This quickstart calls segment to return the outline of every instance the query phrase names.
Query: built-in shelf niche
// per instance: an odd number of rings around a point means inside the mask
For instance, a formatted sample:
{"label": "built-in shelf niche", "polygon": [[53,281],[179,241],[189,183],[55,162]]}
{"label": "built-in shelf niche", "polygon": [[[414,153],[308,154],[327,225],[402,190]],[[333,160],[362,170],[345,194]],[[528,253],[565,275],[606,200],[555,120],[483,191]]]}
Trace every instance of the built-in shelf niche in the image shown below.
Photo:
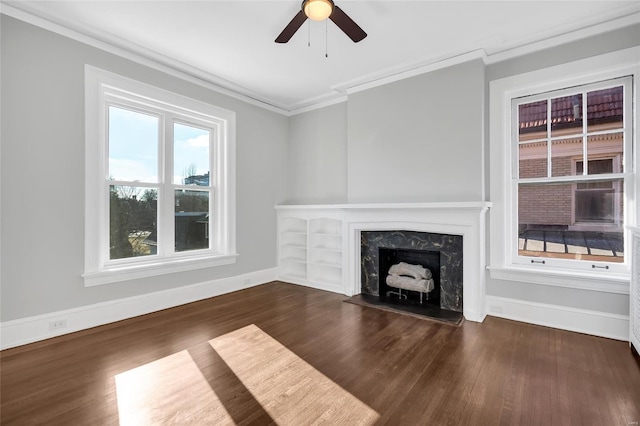
{"label": "built-in shelf niche", "polygon": [[342,220],[327,218],[319,218],[309,220],[309,230],[308,273],[310,281],[339,285],[342,283]]}
{"label": "built-in shelf niche", "polygon": [[278,210],[279,255],[279,275],[281,279],[298,284],[340,292],[344,285],[343,276],[343,221],[339,215],[331,218],[331,213],[323,212],[323,216],[318,216],[308,211],[284,211]]}
{"label": "built-in shelf niche", "polygon": [[287,277],[304,280],[307,276],[308,241],[307,240],[307,219],[288,217],[279,220],[279,262],[281,271],[280,273],[283,277]]}

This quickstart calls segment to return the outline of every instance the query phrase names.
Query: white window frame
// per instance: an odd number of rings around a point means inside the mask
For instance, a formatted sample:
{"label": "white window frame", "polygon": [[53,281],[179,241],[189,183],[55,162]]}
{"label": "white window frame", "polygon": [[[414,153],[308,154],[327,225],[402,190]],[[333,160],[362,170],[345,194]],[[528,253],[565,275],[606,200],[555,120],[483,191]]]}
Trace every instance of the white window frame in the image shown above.
{"label": "white window frame", "polygon": [[[235,113],[230,111],[87,65],[85,69],[85,266],[83,275],[85,287],[235,263],[236,257],[235,196]],[[155,255],[113,260],[109,256],[109,217],[108,134],[108,109],[110,105],[130,109],[161,117],[158,177],[159,183],[150,185],[158,188],[158,242],[163,248]],[[211,245],[210,249],[176,252],[171,239],[166,236],[174,234],[174,218],[173,193],[175,189],[210,190],[210,218],[215,218],[209,227]],[[174,185],[173,180],[173,158],[172,135],[174,122],[210,130],[210,160],[212,167],[209,187]],[[135,182],[136,186],[151,186],[144,183]],[[115,184],[126,185],[132,183],[115,181]]]}
{"label": "white window frame", "polygon": [[490,82],[490,188],[493,205],[490,214],[490,258],[489,268],[491,277],[497,279],[602,291],[625,294],[629,293],[630,262],[630,233],[625,229],[625,262],[621,264],[606,263],[608,269],[592,267],[592,262],[579,262],[561,259],[531,265],[517,261],[517,180],[513,179],[512,171],[516,166],[512,133],[513,113],[512,100],[524,97],[631,75],[633,81],[631,93],[627,94],[629,107],[633,107],[632,123],[627,123],[625,154],[632,159],[626,163],[633,164],[633,168],[625,170],[624,217],[625,226],[635,226],[638,222],[636,203],[638,197],[639,175],[637,171],[638,153],[636,147],[638,115],[637,101],[638,97],[638,78],[640,74],[640,47],[635,47],[497,80]]}
{"label": "white window frame", "polygon": [[[633,173],[616,173],[592,175],[587,175],[584,168],[582,175],[560,176],[552,177],[552,166],[553,160],[551,143],[546,143],[549,141],[573,138],[582,140],[582,161],[587,157],[594,159],[588,155],[588,137],[593,134],[624,133],[624,143],[623,152],[632,152],[631,142],[632,136],[630,121],[632,81],[630,77],[601,81],[585,85],[575,85],[569,88],[564,88],[559,91],[537,94],[512,100],[511,116],[512,120],[511,130],[512,134],[511,142],[514,146],[531,143],[530,141],[519,142],[517,112],[520,105],[527,104],[543,100],[548,103],[547,114],[547,129],[545,137],[532,142],[544,142],[547,146],[547,176],[531,178],[519,178],[519,158],[517,150],[512,150],[512,190],[515,194],[513,206],[517,207],[518,192],[518,184],[525,183],[541,184],[556,183],[568,183],[572,184],[589,182],[604,179],[621,179],[626,183],[633,177]],[[581,128],[572,133],[552,138],[549,125],[552,111],[549,101],[556,98],[568,96],[579,93],[583,93],[583,111],[587,111],[587,93],[607,88],[623,86],[624,92],[624,128],[607,130],[603,132],[592,133],[587,130],[587,119],[583,120]],[[518,241],[517,237],[510,241],[511,245],[509,249],[512,254],[512,262],[516,264],[536,266],[546,265],[551,267],[584,270],[604,268],[611,271],[622,272],[628,271],[628,267],[615,262],[591,262],[579,260],[561,259],[550,257],[541,258],[530,256],[518,255]],[[624,170],[633,170],[632,155],[624,155]],[[575,218],[575,192],[572,191],[571,198],[572,202],[571,215]],[[518,211],[515,207],[512,212],[513,218],[512,223],[518,224]],[[572,165],[575,171],[575,161]],[[619,181],[613,183],[619,186]]]}

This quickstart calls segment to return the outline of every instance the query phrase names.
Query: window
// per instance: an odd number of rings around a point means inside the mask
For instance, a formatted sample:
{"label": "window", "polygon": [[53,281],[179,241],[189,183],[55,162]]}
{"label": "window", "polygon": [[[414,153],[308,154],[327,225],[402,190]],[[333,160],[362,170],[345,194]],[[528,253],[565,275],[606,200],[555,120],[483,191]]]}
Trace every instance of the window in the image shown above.
{"label": "window", "polygon": [[630,177],[622,172],[631,168],[631,164],[624,165],[623,160],[630,160],[631,156],[625,155],[625,129],[630,127],[631,119],[630,108],[625,108],[625,93],[630,93],[632,79],[624,78],[514,99],[512,116],[513,142],[517,147],[513,152],[518,166],[513,168],[514,186],[518,193],[517,211],[518,223],[518,262],[542,263],[541,259],[570,259],[587,262],[607,262],[624,263],[624,180]]}
{"label": "window", "polygon": [[490,271],[492,278],[627,293],[629,277],[628,232],[624,226],[636,224],[637,175],[633,165],[638,162],[633,129],[636,112],[632,108],[637,95],[638,59],[639,48],[632,48],[490,82],[490,168],[492,208],[490,212]]}
{"label": "window", "polygon": [[86,171],[85,286],[231,263],[235,262],[234,177],[235,143],[235,113],[88,66],[86,70]]}

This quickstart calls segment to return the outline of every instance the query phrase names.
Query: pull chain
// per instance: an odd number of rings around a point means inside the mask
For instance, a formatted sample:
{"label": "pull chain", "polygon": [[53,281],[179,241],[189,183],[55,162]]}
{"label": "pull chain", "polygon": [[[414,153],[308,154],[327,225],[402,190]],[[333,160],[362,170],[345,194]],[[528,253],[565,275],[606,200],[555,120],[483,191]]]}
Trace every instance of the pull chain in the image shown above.
{"label": "pull chain", "polygon": [[308,47],[310,47],[310,20],[307,20],[308,34]]}
{"label": "pull chain", "polygon": [[328,58],[328,19],[325,19],[325,57]]}

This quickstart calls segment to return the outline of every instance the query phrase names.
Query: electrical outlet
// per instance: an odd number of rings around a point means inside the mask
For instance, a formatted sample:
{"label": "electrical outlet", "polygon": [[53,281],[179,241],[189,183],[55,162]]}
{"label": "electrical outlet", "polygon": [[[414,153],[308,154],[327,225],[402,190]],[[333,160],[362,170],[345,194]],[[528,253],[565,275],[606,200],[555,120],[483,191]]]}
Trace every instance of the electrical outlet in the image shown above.
{"label": "electrical outlet", "polygon": [[67,324],[66,321],[67,320],[57,320],[55,321],[51,321],[49,324],[49,329],[50,331],[55,330],[57,330],[65,328]]}

